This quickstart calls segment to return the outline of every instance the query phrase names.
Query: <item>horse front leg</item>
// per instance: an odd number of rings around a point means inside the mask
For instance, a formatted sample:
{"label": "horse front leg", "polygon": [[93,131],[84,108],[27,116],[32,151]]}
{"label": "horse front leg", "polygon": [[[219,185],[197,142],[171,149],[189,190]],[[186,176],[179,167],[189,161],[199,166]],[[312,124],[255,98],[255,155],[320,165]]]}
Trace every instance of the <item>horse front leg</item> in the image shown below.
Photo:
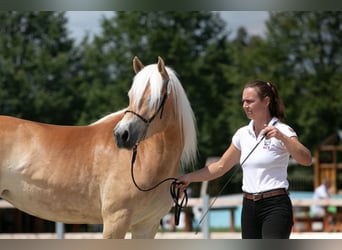
{"label": "horse front leg", "polygon": [[102,235],[104,239],[124,239],[130,225],[130,220],[127,211],[123,210],[122,211],[118,211],[110,215],[104,216],[103,221],[103,233]]}

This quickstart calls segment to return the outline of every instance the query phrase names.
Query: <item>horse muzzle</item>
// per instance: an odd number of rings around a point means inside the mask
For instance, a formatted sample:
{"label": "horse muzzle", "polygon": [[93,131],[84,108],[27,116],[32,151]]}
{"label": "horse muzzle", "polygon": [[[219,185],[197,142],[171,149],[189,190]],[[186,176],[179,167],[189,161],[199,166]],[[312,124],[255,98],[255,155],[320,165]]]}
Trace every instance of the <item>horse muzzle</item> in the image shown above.
{"label": "horse muzzle", "polygon": [[119,123],[114,129],[114,136],[115,142],[117,147],[120,148],[132,149],[138,142],[142,140],[146,132],[146,126],[142,126],[138,124],[134,123],[135,124],[129,123],[125,124]]}

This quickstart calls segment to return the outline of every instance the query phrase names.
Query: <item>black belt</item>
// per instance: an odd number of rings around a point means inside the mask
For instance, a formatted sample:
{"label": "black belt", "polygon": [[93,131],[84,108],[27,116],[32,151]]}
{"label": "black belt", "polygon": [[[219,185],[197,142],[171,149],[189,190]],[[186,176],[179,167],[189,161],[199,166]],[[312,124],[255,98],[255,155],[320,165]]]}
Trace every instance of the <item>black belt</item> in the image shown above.
{"label": "black belt", "polygon": [[288,194],[288,191],[284,188],[278,188],[280,189],[276,189],[268,191],[256,193],[248,193],[244,192],[242,196],[250,200],[257,201],[262,199],[269,198],[275,196],[283,195]]}

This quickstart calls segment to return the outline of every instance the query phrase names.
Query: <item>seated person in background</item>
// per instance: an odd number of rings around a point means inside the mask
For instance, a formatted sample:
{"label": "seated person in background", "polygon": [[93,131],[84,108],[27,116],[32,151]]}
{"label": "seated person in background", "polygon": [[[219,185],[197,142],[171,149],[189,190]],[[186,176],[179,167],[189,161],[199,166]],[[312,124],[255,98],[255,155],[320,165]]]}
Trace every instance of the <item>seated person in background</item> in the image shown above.
{"label": "seated person in background", "polygon": [[[320,199],[329,199],[330,197],[329,190],[331,186],[331,180],[327,179],[321,184],[321,185],[316,188],[313,195],[313,199],[319,200]],[[312,204],[311,209],[312,216],[322,217],[326,214],[325,213],[324,207],[317,205],[313,205]]]}

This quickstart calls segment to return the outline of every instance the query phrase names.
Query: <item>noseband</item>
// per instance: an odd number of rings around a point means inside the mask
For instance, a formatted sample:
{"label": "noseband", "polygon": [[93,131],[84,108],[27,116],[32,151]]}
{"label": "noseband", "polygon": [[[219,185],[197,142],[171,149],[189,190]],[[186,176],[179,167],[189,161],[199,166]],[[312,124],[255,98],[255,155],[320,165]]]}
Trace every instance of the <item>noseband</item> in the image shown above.
{"label": "noseband", "polygon": [[148,126],[150,125],[160,111],[160,119],[162,119],[162,117],[164,109],[165,104],[168,94],[167,87],[168,89],[169,78],[168,78],[164,80],[164,84],[166,85],[166,91],[158,108],[154,114],[153,114],[151,118],[147,119],[141,115],[137,113],[132,110],[126,110],[125,113],[131,113],[139,118]]}

